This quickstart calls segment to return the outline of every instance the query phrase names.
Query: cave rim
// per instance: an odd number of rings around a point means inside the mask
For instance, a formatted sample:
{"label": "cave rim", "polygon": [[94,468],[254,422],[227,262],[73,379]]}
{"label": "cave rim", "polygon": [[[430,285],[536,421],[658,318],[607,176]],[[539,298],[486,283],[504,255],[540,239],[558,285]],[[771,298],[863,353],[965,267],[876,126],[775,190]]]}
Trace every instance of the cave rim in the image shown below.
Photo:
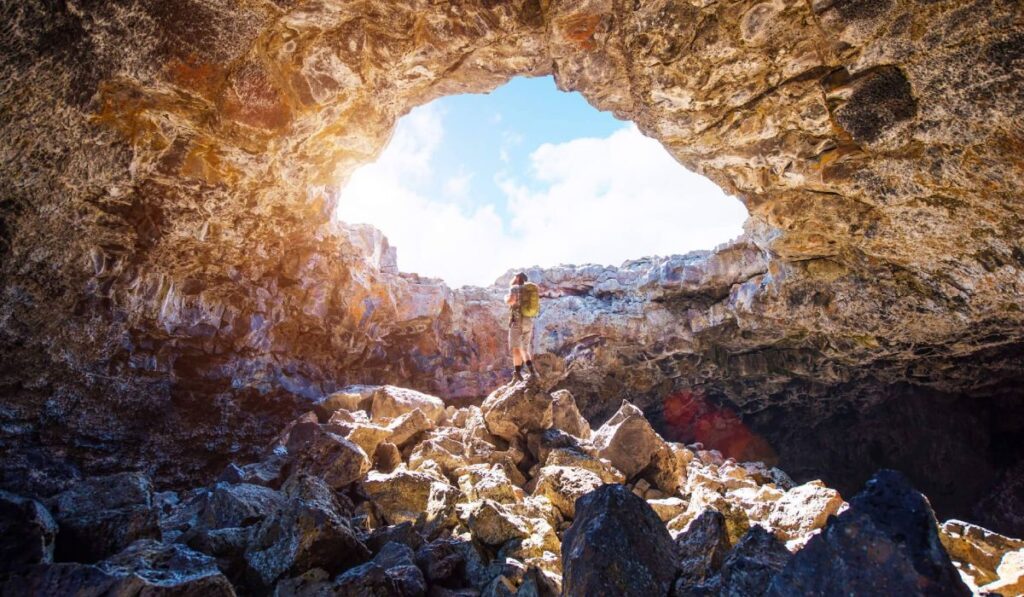
{"label": "cave rim", "polygon": [[[719,183],[681,161],[663,140],[643,130],[635,120],[613,110],[605,110],[595,105],[582,90],[565,88],[558,80],[557,69],[546,72],[526,72],[509,74],[507,78],[486,89],[477,91],[460,91],[430,96],[418,102],[407,103],[392,122],[387,137],[375,155],[355,165],[347,175],[328,187],[332,196],[332,204],[326,224],[333,232],[339,232],[338,227],[368,226],[381,234],[386,245],[402,254],[403,247],[378,222],[347,220],[341,216],[343,197],[359,173],[380,163],[402,131],[401,127],[420,110],[437,109],[438,103],[455,98],[471,101],[488,101],[498,92],[518,81],[550,81],[551,89],[545,88],[543,93],[571,97],[583,102],[582,108],[590,117],[597,115],[613,119],[616,126],[603,136],[587,135],[554,141],[541,141],[521,157],[523,161],[529,162],[528,167],[517,175],[529,175],[535,166],[533,156],[542,146],[563,146],[576,141],[608,142],[613,135],[632,130],[639,134],[643,141],[656,143],[659,150],[672,161],[673,173],[682,173],[700,184],[711,185],[718,196],[696,198],[701,204],[709,201],[738,204],[743,212],[743,220],[730,222],[734,234],[712,244],[664,253],[629,254],[616,262],[589,260],[530,265],[520,264],[506,267],[488,283],[477,282],[451,283],[447,277],[403,267],[399,260],[397,273],[441,281],[449,289],[486,289],[499,286],[511,272],[528,270],[545,272],[560,268],[579,270],[593,266],[620,271],[631,264],[676,258],[705,260],[720,251],[745,241],[754,216],[741,193],[731,194]],[[423,196],[442,207],[455,206],[463,215],[463,208],[447,197]],[[504,214],[498,234],[506,234],[511,218]],[[494,182],[500,172],[469,171],[472,175],[485,174]],[[687,197],[674,195],[663,200],[674,203],[687,201]],[[505,210],[511,210],[509,192],[502,190]],[[703,229],[699,216],[693,223],[693,229]],[[605,219],[612,221],[619,212],[608,213]],[[555,181],[546,183],[548,191],[559,183]],[[429,165],[434,156],[429,156],[423,165]],[[535,177],[528,182],[535,186],[538,182]],[[490,204],[476,204],[476,209]],[[419,190],[404,186],[403,190]]]}

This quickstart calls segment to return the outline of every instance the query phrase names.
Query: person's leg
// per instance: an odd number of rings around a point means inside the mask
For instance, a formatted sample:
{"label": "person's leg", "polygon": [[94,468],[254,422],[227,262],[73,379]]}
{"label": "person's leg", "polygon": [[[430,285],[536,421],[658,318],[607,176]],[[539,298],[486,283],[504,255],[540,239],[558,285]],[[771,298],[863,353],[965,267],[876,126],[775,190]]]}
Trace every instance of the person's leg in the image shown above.
{"label": "person's leg", "polygon": [[509,344],[512,355],[514,367],[513,382],[522,381],[521,371],[524,360],[521,348],[522,342],[522,330],[517,321],[509,327]]}
{"label": "person's leg", "polygon": [[522,357],[529,371],[532,379],[536,377],[537,373],[532,360],[532,349],[533,323],[532,319],[526,321],[522,335],[523,352]]}

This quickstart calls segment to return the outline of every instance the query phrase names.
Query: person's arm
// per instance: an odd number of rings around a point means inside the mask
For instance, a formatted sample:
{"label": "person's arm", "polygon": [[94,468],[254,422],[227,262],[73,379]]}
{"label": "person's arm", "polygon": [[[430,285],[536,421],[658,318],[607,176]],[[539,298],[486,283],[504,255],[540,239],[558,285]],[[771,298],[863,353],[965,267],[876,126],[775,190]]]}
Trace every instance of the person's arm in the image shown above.
{"label": "person's arm", "polygon": [[511,288],[505,298],[505,302],[509,305],[512,306],[516,305],[518,301],[518,292],[516,292],[514,288]]}

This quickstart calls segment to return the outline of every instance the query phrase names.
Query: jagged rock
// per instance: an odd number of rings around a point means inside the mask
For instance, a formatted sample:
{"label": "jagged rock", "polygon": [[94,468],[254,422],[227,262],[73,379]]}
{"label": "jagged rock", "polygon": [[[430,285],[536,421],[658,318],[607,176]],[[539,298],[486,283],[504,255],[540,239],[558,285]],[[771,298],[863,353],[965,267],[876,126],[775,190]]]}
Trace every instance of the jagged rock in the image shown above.
{"label": "jagged rock", "polygon": [[232,586],[218,569],[213,559],[181,545],[160,543],[152,540],[139,540],[115,556],[96,565],[65,563],[38,565],[22,576],[16,577],[3,586],[4,595],[48,596],[53,595],[188,595],[234,596],[235,592]]}
{"label": "jagged rock", "polygon": [[[696,586],[700,595],[700,589],[710,590],[715,594],[733,596],[756,596],[763,595],[774,577],[785,567],[792,557],[782,542],[760,526],[753,526],[725,556],[719,574]],[[675,595],[687,595],[686,591],[681,592],[677,590]]]}
{"label": "jagged rock", "polygon": [[500,546],[513,539],[524,539],[530,536],[530,529],[526,522],[505,506],[487,499],[470,504],[460,513],[460,517],[472,532],[474,537],[485,544],[493,546]]}
{"label": "jagged rock", "polygon": [[548,429],[553,425],[552,398],[541,388],[527,381],[502,386],[490,394],[480,407],[488,430],[493,435],[511,441],[523,436],[531,431]]}
{"label": "jagged rock", "polygon": [[479,587],[490,580],[486,568],[478,551],[470,542],[455,538],[435,539],[417,550],[415,561],[433,587],[438,585],[455,588]]}
{"label": "jagged rock", "polygon": [[780,499],[774,503],[768,523],[777,536],[784,541],[798,539],[824,526],[829,516],[836,514],[844,504],[842,497],[833,489],[826,487],[819,479],[798,486],[788,490]]}
{"label": "jagged rock", "polygon": [[661,521],[645,501],[635,496],[624,485],[606,485],[584,496],[576,503],[576,518],[564,537],[562,549],[563,567],[563,590],[566,595],[610,594],[644,596],[667,594],[676,575],[676,564],[672,540]]}
{"label": "jagged rock", "polygon": [[[735,545],[748,531],[750,527],[750,521],[745,512],[738,504],[731,501],[722,494],[706,488],[702,488],[690,494],[687,510],[682,516],[687,517],[684,524],[694,519],[706,510],[712,509],[724,515],[726,530],[730,545]],[[682,521],[670,521],[669,526],[679,528]]]}
{"label": "jagged rock", "polygon": [[546,466],[541,469],[537,479],[533,495],[546,497],[568,520],[576,517],[576,501],[606,483],[597,474],[582,468],[559,466]]}
{"label": "jagged rock", "polygon": [[514,484],[506,472],[506,467],[498,465],[481,464],[469,466],[463,469],[458,481],[460,489],[469,501],[476,501],[486,499],[501,503],[512,503],[521,502],[525,496],[523,490]]}
{"label": "jagged rock", "polygon": [[57,525],[46,508],[39,501],[0,491],[0,579],[34,564],[44,564],[53,562],[55,540],[58,530]]}
{"label": "jagged rock", "polygon": [[289,468],[289,475],[299,474],[312,475],[322,478],[331,488],[342,489],[360,479],[370,470],[371,464],[367,455],[359,446],[347,439],[330,431],[329,426],[322,426],[316,423],[302,423],[291,430],[286,446],[292,458]]}
{"label": "jagged rock", "polygon": [[363,481],[363,488],[376,509],[387,524],[398,524],[405,522],[432,525],[443,524],[452,515],[455,500],[460,496],[458,490],[432,475],[400,468],[388,474],[371,471]]}
{"label": "jagged rock", "polygon": [[417,550],[423,545],[424,541],[422,536],[416,530],[413,522],[404,522],[399,524],[379,527],[372,530],[370,534],[366,539],[364,543],[372,552],[377,553],[388,543],[393,542],[408,546],[410,549]]}
{"label": "jagged rock", "polygon": [[372,398],[371,416],[374,421],[383,422],[389,422],[413,410],[418,409],[431,420],[434,424],[438,423],[445,413],[444,403],[440,398],[405,388],[390,386],[382,386],[374,391]]}
{"label": "jagged rock", "polygon": [[434,428],[434,424],[421,409],[416,408],[399,416],[391,421],[388,425],[388,429],[391,431],[390,442],[401,448],[420,433]]}
{"label": "jagged rock", "polygon": [[557,428],[532,431],[525,435],[527,448],[529,452],[537,462],[545,462],[552,450],[572,450],[579,451],[583,450],[578,439]]}
{"label": "jagged rock", "polygon": [[217,483],[205,497],[204,504],[198,515],[198,523],[206,528],[215,529],[246,526],[259,522],[279,508],[283,502],[283,497],[279,492],[263,486],[248,484],[239,484]]}
{"label": "jagged rock", "polygon": [[553,427],[578,438],[589,439],[591,435],[591,428],[588,421],[582,416],[572,395],[568,390],[559,390],[551,394],[553,419]]}
{"label": "jagged rock", "polygon": [[54,556],[58,561],[95,562],[117,553],[138,539],[160,538],[158,514],[153,505],[151,485],[147,477],[134,473],[123,473],[82,481],[54,498],[51,504],[52,513],[59,526]]}
{"label": "jagged rock", "polygon": [[667,522],[683,513],[687,509],[688,503],[680,498],[672,497],[666,498],[646,498],[647,502],[663,522]]}
{"label": "jagged rock", "polygon": [[940,543],[937,526],[930,506],[925,498],[913,488],[905,477],[894,471],[882,470],[866,484],[863,491],[851,498],[848,511],[830,519],[823,531],[808,542],[772,582],[768,591],[768,595],[832,595],[838,592],[913,595],[966,595],[970,594]]}
{"label": "jagged rock", "polygon": [[272,453],[261,461],[240,466],[233,463],[228,465],[216,481],[237,484],[249,484],[260,485],[276,489],[283,483],[282,472],[287,463],[286,451],[282,450],[281,453]]}
{"label": "jagged rock", "polygon": [[123,551],[99,564],[104,571],[113,576],[126,579],[120,582],[123,587],[135,585],[134,590],[141,594],[157,594],[161,593],[191,595],[235,595],[233,587],[220,571],[213,559],[177,544],[166,544],[151,540],[141,540],[134,543]]}
{"label": "jagged rock", "polygon": [[332,584],[329,594],[356,597],[371,595],[402,597],[421,597],[427,592],[427,585],[423,574],[413,561],[414,554],[407,546],[396,543],[388,543],[382,549],[370,562],[354,567],[340,575]]}
{"label": "jagged rock", "polygon": [[675,543],[678,560],[679,576],[674,585],[674,595],[684,595],[686,590],[702,582],[720,569],[730,547],[725,527],[725,520],[721,513],[713,510],[706,510],[690,523],[686,530],[675,538]]}
{"label": "jagged rock", "polygon": [[327,395],[315,405],[315,411],[320,422],[328,422],[335,412],[340,410],[349,411],[370,411],[373,397],[373,389],[355,386]]}
{"label": "jagged rock", "polygon": [[336,429],[343,434],[345,438],[359,446],[366,455],[374,455],[378,447],[381,443],[386,441],[391,437],[392,433],[388,428],[366,423],[352,423],[348,424],[334,424],[327,426],[333,430]]}
{"label": "jagged rock", "polygon": [[997,580],[979,588],[981,592],[1004,595],[1024,595],[1024,549],[1005,554],[996,570]]}
{"label": "jagged rock", "polygon": [[569,448],[565,449],[556,448],[550,451],[544,465],[549,466],[557,466],[581,468],[597,474],[606,484],[621,483],[626,482],[626,477],[607,460],[599,458],[578,450]]}
{"label": "jagged rock", "polygon": [[668,446],[653,429],[639,408],[623,400],[618,411],[594,433],[592,440],[600,457],[606,459],[628,479],[633,477],[649,466],[656,453]]}
{"label": "jagged rock", "polygon": [[314,568],[321,568],[333,574],[369,559],[369,550],[358,540],[350,523],[342,514],[330,486],[317,477],[299,474],[289,479],[282,490],[287,500],[280,510],[261,523],[245,556],[248,568],[247,575],[251,583],[259,587],[269,587],[282,576],[296,576]]}
{"label": "jagged rock", "polygon": [[939,530],[939,540],[961,573],[970,576],[974,585],[978,587],[994,582],[1000,578],[997,570],[1006,554],[1024,549],[1024,540],[1010,538],[973,524],[957,520],[950,520],[943,523]]}

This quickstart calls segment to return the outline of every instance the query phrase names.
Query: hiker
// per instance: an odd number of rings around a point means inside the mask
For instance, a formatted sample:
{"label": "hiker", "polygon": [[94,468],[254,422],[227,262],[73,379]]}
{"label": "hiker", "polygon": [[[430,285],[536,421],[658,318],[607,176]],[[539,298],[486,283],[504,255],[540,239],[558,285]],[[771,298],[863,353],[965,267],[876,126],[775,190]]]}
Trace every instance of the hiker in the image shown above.
{"label": "hiker", "polygon": [[537,374],[532,361],[531,349],[534,319],[539,313],[539,290],[536,284],[529,283],[526,273],[520,272],[512,280],[509,291],[505,299],[506,303],[510,306],[509,329],[508,340],[513,359],[514,369],[513,382],[523,381],[522,368],[525,363],[530,375],[530,379],[536,378]]}

